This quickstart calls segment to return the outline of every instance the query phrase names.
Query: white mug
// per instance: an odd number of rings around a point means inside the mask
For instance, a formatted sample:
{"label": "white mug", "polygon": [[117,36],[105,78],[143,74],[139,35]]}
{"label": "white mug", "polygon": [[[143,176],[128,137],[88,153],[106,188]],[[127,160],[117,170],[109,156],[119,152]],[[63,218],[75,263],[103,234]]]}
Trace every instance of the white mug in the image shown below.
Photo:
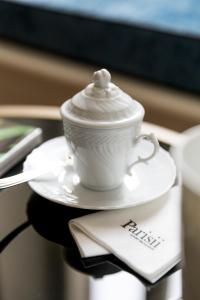
{"label": "white mug", "polygon": [[176,159],[182,175],[182,213],[183,235],[183,299],[189,300],[194,299],[200,299],[200,287],[199,283],[200,271],[200,200],[200,125],[192,128],[183,133],[183,139],[181,144],[175,150]]}
{"label": "white mug", "polygon": [[152,153],[150,153],[148,157],[138,157],[138,162],[144,162],[152,158],[157,152],[159,145],[157,140],[153,134],[145,135],[139,135],[139,133],[143,117],[143,114],[128,126],[117,128],[110,128],[106,129],[102,128],[91,128],[81,127],[71,123],[65,116],[65,102],[61,108],[61,113],[63,120],[65,137],[70,146],[73,153],[75,168],[82,184],[91,189],[102,191],[116,188],[117,187],[122,184],[125,174],[129,172],[133,165],[128,165],[128,159],[135,144],[139,142],[141,138],[145,138],[152,142],[154,146]]}

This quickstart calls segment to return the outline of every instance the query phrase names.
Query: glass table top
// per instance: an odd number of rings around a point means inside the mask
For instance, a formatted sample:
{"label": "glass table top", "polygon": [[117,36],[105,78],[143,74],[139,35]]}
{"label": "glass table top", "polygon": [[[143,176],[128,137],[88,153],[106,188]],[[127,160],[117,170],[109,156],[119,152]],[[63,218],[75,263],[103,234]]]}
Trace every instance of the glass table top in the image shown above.
{"label": "glass table top", "polygon": [[[152,285],[136,274],[125,265],[112,255],[101,256],[92,258],[81,259],[76,246],[67,226],[68,220],[92,212],[85,210],[65,207],[47,200],[37,195],[29,188],[27,184],[23,184],[9,189],[0,191],[0,237],[1,241],[0,248],[1,252],[0,265],[0,297],[2,300],[53,299],[97,300],[118,299],[136,300],[143,299],[168,299],[170,293],[180,295],[180,270],[175,268],[164,278],[157,283]],[[44,140],[63,134],[61,122],[57,121],[31,120],[23,120],[22,122],[39,126],[43,128],[44,136]],[[172,288],[165,289],[174,277],[177,282],[176,289],[172,291]],[[8,175],[20,172],[21,168],[21,162],[15,167],[6,175]]]}

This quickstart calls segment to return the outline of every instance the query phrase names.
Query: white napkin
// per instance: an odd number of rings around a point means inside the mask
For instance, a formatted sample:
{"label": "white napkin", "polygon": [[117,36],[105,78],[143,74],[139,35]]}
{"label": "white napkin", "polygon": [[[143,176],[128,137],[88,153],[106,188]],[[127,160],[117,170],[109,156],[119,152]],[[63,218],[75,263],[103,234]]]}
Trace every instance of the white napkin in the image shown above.
{"label": "white napkin", "polygon": [[169,270],[179,262],[181,258],[181,221],[180,192],[178,187],[173,187],[167,194],[145,205],[125,209],[99,212],[74,219],[69,222],[69,227],[78,247],[82,257],[88,257],[112,253],[136,272],[148,280],[153,283],[163,276]]}

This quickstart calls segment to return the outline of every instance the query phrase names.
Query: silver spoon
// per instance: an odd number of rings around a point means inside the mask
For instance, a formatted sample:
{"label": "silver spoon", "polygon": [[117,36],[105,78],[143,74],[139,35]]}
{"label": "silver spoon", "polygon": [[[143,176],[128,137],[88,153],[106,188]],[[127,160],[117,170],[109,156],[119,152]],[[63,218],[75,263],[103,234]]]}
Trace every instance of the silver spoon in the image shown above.
{"label": "silver spoon", "polygon": [[60,167],[64,167],[67,165],[72,163],[71,158],[70,156],[66,161],[54,164],[49,167],[41,169],[26,171],[19,174],[4,178],[0,179],[0,189],[8,188],[9,187],[23,183],[30,181],[37,178],[41,176],[49,173],[58,171]]}

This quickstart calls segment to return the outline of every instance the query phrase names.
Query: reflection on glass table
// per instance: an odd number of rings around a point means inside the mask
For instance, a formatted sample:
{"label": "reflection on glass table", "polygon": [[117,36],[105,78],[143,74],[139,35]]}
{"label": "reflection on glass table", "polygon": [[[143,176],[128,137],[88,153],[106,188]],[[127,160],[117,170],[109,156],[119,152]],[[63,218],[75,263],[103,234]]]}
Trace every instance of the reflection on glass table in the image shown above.
{"label": "reflection on glass table", "polygon": [[[88,213],[92,213],[93,211],[65,207],[47,200],[37,195],[29,188],[27,184],[23,184],[0,192],[0,221],[1,249],[0,274],[1,272],[0,283],[1,288],[0,295],[2,300],[18,299],[22,300],[33,299],[51,300],[68,299],[80,300],[117,299],[130,299],[139,300],[148,299],[161,300],[168,299],[176,294],[180,296],[181,291],[180,282],[180,271],[174,269],[169,273],[160,281],[153,285],[149,284],[125,265],[112,255],[103,256],[92,258],[82,259],[72,238],[67,225],[69,219],[81,216]],[[37,121],[29,120],[30,123],[41,127],[44,129],[45,140],[62,134],[60,121]],[[19,164],[9,173],[11,174],[20,172],[22,166]]]}

